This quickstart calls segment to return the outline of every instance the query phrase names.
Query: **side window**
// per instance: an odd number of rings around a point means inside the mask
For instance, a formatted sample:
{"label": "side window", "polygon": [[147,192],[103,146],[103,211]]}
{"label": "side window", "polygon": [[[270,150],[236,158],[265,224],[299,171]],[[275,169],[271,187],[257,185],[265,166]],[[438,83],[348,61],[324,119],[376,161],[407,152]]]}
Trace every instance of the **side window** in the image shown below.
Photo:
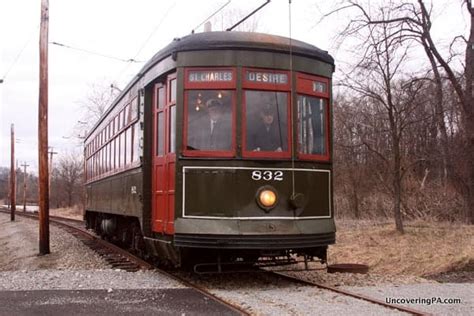
{"label": "side window", "polygon": [[164,108],[165,104],[165,88],[163,87],[159,88],[158,87],[157,99],[156,101],[157,105],[157,109],[161,109]]}
{"label": "side window", "polygon": [[139,131],[140,131],[138,122],[134,126],[133,153],[133,162],[135,162],[139,161],[140,153],[140,135]]}
{"label": "side window", "polygon": [[118,168],[120,168],[124,166],[124,146],[125,148],[123,133],[120,133],[118,137],[119,142],[118,143],[119,148],[118,149]]}
{"label": "side window", "polygon": [[327,151],[326,144],[327,132],[326,120],[327,122],[326,104],[326,100],[317,97],[298,95],[298,144],[299,152],[311,155],[326,155]]}
{"label": "side window", "polygon": [[138,98],[136,97],[132,100],[131,105],[131,115],[130,113],[131,121],[137,120],[139,111],[138,102]]}
{"label": "side window", "polygon": [[169,103],[175,103],[176,101],[177,86],[175,85],[177,84],[176,79],[171,79],[169,83],[170,87],[169,86],[170,91],[169,98]]}
{"label": "side window", "polygon": [[176,106],[174,105],[170,107],[170,120],[169,124],[170,128],[170,146],[169,151],[170,153],[174,153],[175,152],[176,144]]}
{"label": "side window", "polygon": [[115,169],[117,167],[116,160],[117,162],[117,157],[116,144],[118,143],[118,139],[116,138],[114,138],[111,144],[112,144],[112,150],[111,148],[112,155],[112,159],[111,163],[112,165],[112,169]]}
{"label": "side window", "polygon": [[297,79],[297,139],[298,157],[302,159],[321,160],[329,160],[329,126],[329,79],[321,77],[298,74]]}
{"label": "side window", "polygon": [[130,106],[128,103],[125,107],[124,112],[124,126],[127,126],[130,121]]}
{"label": "side window", "polygon": [[163,156],[164,154],[164,149],[165,145],[164,143],[165,123],[165,112],[163,111],[157,113],[157,123],[156,130],[157,128],[157,133],[156,142],[157,140],[156,147],[156,155],[159,156]]}

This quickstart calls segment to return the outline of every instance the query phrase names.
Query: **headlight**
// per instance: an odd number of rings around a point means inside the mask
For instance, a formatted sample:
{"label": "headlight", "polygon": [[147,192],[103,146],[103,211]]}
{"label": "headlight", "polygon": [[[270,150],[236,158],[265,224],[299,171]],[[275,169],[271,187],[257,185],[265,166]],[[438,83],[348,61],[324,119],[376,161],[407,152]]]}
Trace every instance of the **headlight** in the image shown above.
{"label": "headlight", "polygon": [[273,187],[267,186],[260,188],[257,193],[257,201],[258,205],[266,211],[268,211],[272,208],[276,206],[278,198],[277,197],[276,191]]}

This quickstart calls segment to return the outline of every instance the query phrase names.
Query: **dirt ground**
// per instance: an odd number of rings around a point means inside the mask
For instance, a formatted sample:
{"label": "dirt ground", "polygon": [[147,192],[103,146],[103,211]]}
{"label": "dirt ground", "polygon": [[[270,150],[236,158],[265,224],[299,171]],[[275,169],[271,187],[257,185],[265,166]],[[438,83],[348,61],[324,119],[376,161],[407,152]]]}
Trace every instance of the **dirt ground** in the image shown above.
{"label": "dirt ground", "polygon": [[396,231],[394,224],[389,222],[359,221],[344,221],[336,221],[337,230],[337,238],[336,245],[330,247],[329,254],[329,263],[361,263],[369,265],[371,273],[390,275],[408,275],[425,277],[437,279],[444,277],[449,281],[450,277],[456,276],[469,282],[474,282],[474,226],[470,226],[461,224],[416,222],[405,223],[405,234],[401,234]]}
{"label": "dirt ground", "polygon": [[65,217],[74,219],[83,220],[83,210],[76,206],[75,207],[69,208],[64,208],[50,209],[50,215],[55,216]]}
{"label": "dirt ground", "polygon": [[39,237],[38,224],[34,220],[17,216],[14,222],[11,222],[9,214],[0,213],[0,272],[4,271],[37,270],[49,269],[76,270],[96,268],[107,268],[108,266],[98,255],[88,248],[79,240],[73,236],[54,226],[50,226],[50,247],[51,253],[43,256],[39,256]]}

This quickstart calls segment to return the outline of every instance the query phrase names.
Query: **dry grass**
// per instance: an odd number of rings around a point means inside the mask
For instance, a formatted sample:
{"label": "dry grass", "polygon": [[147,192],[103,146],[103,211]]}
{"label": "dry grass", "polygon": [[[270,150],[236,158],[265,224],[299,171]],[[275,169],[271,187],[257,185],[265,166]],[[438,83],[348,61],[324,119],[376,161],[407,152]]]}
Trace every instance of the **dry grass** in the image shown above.
{"label": "dry grass", "polygon": [[75,219],[82,220],[83,218],[83,209],[78,206],[74,206],[70,208],[64,208],[50,209],[50,215],[55,216],[65,217]]}
{"label": "dry grass", "polygon": [[394,224],[366,221],[360,222],[344,220],[337,222],[338,231],[336,245],[331,247],[329,251],[329,263],[361,263],[368,264],[372,273],[392,275],[400,274],[418,276],[425,276],[461,269],[474,259],[474,226],[458,224],[419,222],[406,223],[405,230],[407,231],[403,235],[396,232]]}
{"label": "dry grass", "polygon": [[[405,223],[405,234],[401,235],[396,230],[392,221],[356,220],[343,219],[337,221],[337,243],[329,248],[329,263],[361,263],[369,265],[371,273],[391,275],[427,276],[455,270],[461,269],[470,262],[474,262],[474,226],[459,224],[441,223],[421,221]],[[50,209],[50,215],[78,219],[83,219],[83,210],[78,207],[68,208]]]}

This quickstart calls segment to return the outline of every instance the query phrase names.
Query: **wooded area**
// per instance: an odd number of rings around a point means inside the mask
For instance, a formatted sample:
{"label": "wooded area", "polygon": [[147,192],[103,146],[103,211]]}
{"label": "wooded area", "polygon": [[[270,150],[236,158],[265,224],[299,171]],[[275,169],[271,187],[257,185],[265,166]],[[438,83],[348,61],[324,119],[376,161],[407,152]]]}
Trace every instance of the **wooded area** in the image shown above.
{"label": "wooded area", "polygon": [[[83,160],[80,154],[66,154],[59,157],[58,163],[53,163],[53,167],[51,171],[51,187],[50,204],[51,208],[71,207],[78,204],[82,207],[84,201],[83,192]],[[25,177],[24,170],[19,167],[16,170],[16,195],[17,211],[22,211],[23,199],[23,192],[24,178],[26,181],[26,199],[27,205],[37,205],[38,201],[38,176],[27,172]],[[9,191],[8,181],[10,174],[10,168],[0,167],[0,200],[4,200],[5,205],[8,203]]]}
{"label": "wooded area", "polygon": [[[359,39],[359,44],[354,49],[355,63],[348,68],[338,84],[340,88],[334,101],[335,161],[336,178],[335,182],[337,209],[340,213],[356,217],[387,215],[392,214],[398,231],[403,232],[403,219],[428,218],[439,220],[462,220],[474,224],[474,110],[472,91],[474,57],[472,53],[474,31],[472,22],[474,14],[471,1],[459,2],[467,8],[471,21],[469,40],[459,36],[453,37],[448,55],[443,55],[431,35],[431,8],[427,7],[424,0],[380,2],[379,8],[370,7],[367,1],[345,1],[327,16],[334,14],[342,10],[353,10],[354,16],[339,37],[344,38]],[[413,51],[420,48],[425,52],[425,60],[415,59]],[[463,68],[459,69],[453,66],[459,60]],[[464,53],[455,50],[460,46],[464,47]]]}

